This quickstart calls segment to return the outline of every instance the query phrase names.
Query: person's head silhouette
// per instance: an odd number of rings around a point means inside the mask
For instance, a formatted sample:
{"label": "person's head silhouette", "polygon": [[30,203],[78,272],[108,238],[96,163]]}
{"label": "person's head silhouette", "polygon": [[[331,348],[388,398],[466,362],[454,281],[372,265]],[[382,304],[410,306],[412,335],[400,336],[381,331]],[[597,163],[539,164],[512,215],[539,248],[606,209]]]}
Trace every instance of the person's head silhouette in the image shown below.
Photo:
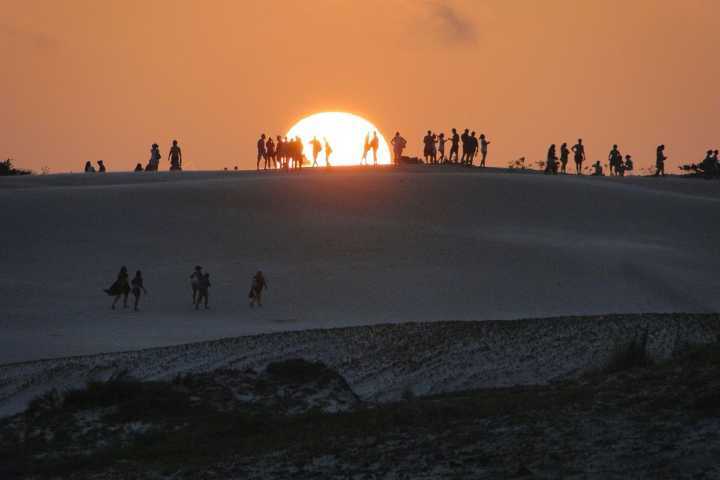
{"label": "person's head silhouette", "polygon": [[177,140],[173,140],[172,144],[174,145],[172,146],[177,146],[178,142]]}

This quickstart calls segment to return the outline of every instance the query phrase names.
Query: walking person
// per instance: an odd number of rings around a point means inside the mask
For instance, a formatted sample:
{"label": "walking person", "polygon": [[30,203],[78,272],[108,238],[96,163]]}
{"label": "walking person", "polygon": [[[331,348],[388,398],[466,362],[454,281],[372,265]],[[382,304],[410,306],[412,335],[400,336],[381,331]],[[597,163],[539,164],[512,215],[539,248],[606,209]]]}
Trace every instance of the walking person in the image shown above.
{"label": "walking person", "polygon": [[172,171],[182,171],[182,154],[177,140],[173,140],[172,145],[170,149],[169,154],[171,164],[170,169]]}
{"label": "walking person", "polygon": [[123,307],[127,308],[128,296],[130,292],[130,286],[128,280],[129,277],[126,266],[122,266],[119,272],[116,280],[105,292],[109,295],[114,297],[111,307],[112,310],[115,310],[116,305],[121,296],[123,298]]}
{"label": "walking person", "polygon": [[653,176],[665,176],[664,168],[665,162],[667,158],[664,154],[665,149],[665,145],[662,144],[657,147],[656,152],[656,172]]}
{"label": "walking person", "polygon": [[268,164],[271,169],[277,169],[276,158],[276,149],[275,144],[272,138],[269,134],[266,144],[266,155],[267,159],[266,161],[266,165]]}
{"label": "walking person", "polygon": [[363,152],[361,160],[361,165],[367,165],[367,156],[370,150],[370,141],[369,132],[366,134],[364,139]]}
{"label": "walking person", "polygon": [[426,164],[430,164],[432,161],[432,150],[434,147],[434,142],[432,133],[429,129],[426,134],[423,138],[424,150],[423,149],[424,155],[424,160]]}
{"label": "walking person", "polygon": [[202,266],[196,265],[194,271],[190,276],[192,292],[192,303],[195,304],[197,300],[198,293],[200,281],[203,275]]}
{"label": "walking person", "polygon": [[609,162],[609,171],[611,176],[617,173],[617,167],[622,157],[618,149],[618,145],[614,144],[608,156]]}
{"label": "walking person", "polygon": [[138,307],[141,294],[147,295],[147,291],[144,286],[142,275],[139,269],[131,282],[131,290],[134,297],[134,311],[139,311]]}
{"label": "walking person", "polygon": [[195,309],[198,311],[200,304],[204,302],[204,308],[209,310],[208,301],[209,297],[210,279],[210,273],[205,273],[200,276],[198,284],[198,293],[195,305]]}
{"label": "walking person", "polygon": [[249,294],[250,302],[250,306],[252,309],[256,303],[260,307],[262,307],[262,291],[268,287],[267,283],[262,272],[263,271],[258,271],[253,277]]}
{"label": "walking person", "polygon": [[469,156],[470,150],[469,137],[470,139],[469,129],[465,129],[463,133],[460,137],[463,148],[463,152],[461,158],[460,163],[465,164],[467,163],[467,157]]}
{"label": "walking person", "polygon": [[468,139],[469,152],[468,157],[466,160],[466,166],[472,166],[474,161],[474,157],[476,156],[478,150],[479,144],[478,139],[476,136],[476,132],[472,131]]}
{"label": "walking person", "polygon": [[319,155],[322,150],[322,145],[320,141],[314,136],[311,141],[313,158],[313,162],[312,166],[315,167],[319,166],[317,160],[318,155]]}
{"label": "walking person", "polygon": [[577,175],[582,175],[582,164],[585,159],[585,151],[583,143],[580,137],[577,144],[572,147],[572,151],[574,152],[574,159],[576,166],[576,171]]}
{"label": "walking person", "polygon": [[[452,134],[450,138],[451,144],[450,155],[449,153],[448,162],[452,162],[457,163],[459,160],[458,156],[459,154],[459,147],[460,137],[457,132],[456,128],[452,128]],[[452,159],[454,155],[454,160]]]}
{"label": "walking person", "polygon": [[444,133],[439,133],[437,143],[438,147],[439,159],[439,163],[445,163],[446,159],[445,158],[445,144],[447,140],[446,139]]}
{"label": "walking person", "polygon": [[567,174],[567,173],[566,169],[569,158],[570,151],[567,146],[567,143],[563,143],[561,146],[560,156],[561,172],[563,174]]}
{"label": "walking person", "polygon": [[480,166],[483,167],[487,166],[486,165],[486,160],[488,152],[488,147],[491,142],[487,140],[485,135],[481,133],[480,137],[480,141],[481,161]]}

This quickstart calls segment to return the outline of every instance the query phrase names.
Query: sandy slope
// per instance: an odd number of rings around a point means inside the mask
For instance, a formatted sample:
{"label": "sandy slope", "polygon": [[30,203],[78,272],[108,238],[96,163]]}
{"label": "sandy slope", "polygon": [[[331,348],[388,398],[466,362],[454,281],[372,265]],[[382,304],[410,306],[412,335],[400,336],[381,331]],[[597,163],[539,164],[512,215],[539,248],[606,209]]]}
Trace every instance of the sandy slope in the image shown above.
{"label": "sandy slope", "polygon": [[666,359],[690,346],[716,342],[720,336],[720,317],[716,315],[673,315],[634,315],[506,321],[462,322],[428,322],[300,331],[241,337],[147,350],[40,361],[0,366],[0,416],[20,411],[32,398],[53,388],[62,389],[84,386],[89,380],[103,381],[121,374],[144,380],[156,379],[171,380],[178,374],[211,372],[217,369],[263,370],[269,363],[294,358],[323,362],[340,373],[360,399],[371,401],[397,400],[408,390],[417,396],[480,388],[540,384],[573,377],[605,366],[612,354],[632,339],[647,335],[647,351],[654,360]]}
{"label": "sandy slope", "polygon": [[[720,183],[686,179],[557,177],[489,171],[415,169],[372,172],[351,169],[298,175],[208,172],[172,174],[57,175],[0,179],[2,242],[0,246],[0,363],[143,348],[255,333],[405,321],[476,320],[620,312],[717,311],[720,307],[720,225]],[[149,294],[140,313],[112,312],[102,289],[110,284],[121,264],[144,271]],[[197,262],[212,272],[211,311],[192,311],[188,277]],[[251,275],[259,267],[266,272],[271,287],[264,310],[249,311],[245,301]]]}

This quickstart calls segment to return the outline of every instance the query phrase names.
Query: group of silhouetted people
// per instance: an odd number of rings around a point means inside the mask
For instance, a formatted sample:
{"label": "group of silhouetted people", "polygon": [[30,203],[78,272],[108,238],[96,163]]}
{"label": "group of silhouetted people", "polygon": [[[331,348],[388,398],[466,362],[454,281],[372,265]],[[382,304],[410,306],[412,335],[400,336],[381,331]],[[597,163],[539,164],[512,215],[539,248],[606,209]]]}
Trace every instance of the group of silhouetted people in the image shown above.
{"label": "group of silhouetted people", "polygon": [[[480,154],[480,161],[479,166],[485,167],[488,154],[488,147],[491,143],[483,133],[476,137],[476,132],[465,129],[462,134],[458,134],[456,129],[452,127],[450,136],[446,138],[444,133],[434,133],[429,129],[423,139],[423,156],[425,164],[441,164],[452,163],[472,166],[479,151]],[[446,157],[446,145],[449,141],[449,151]],[[462,152],[459,150],[462,144]]]}
{"label": "group of silhouetted people", "polygon": [[106,167],[103,160],[98,160],[97,163],[98,166],[97,169],[94,167],[90,161],[87,161],[84,167],[84,172],[87,173],[95,173],[97,172],[102,173],[106,172]]}
{"label": "group of silhouetted people", "polygon": [[[302,139],[298,136],[290,139],[277,135],[275,141],[271,136],[267,136],[263,133],[258,140],[256,144],[257,148],[257,160],[256,167],[258,171],[261,169],[261,162],[264,170],[273,170],[278,169],[287,171],[291,169],[296,170],[302,169],[303,165],[309,163],[304,151],[304,147]],[[323,138],[323,143],[314,136],[310,142],[313,157],[312,166],[319,166],[318,158],[324,150],[325,164],[328,167],[332,166],[330,160],[333,150],[328,140]]]}
{"label": "group of silhouetted people", "polygon": [[[103,291],[114,298],[110,308],[115,311],[118,301],[123,298],[123,308],[128,308],[128,297],[132,293],[134,297],[134,310],[138,312],[140,299],[143,294],[147,294],[141,271],[137,271],[133,279],[129,280],[127,267],[122,266],[113,284]],[[192,292],[192,303],[196,310],[202,305],[209,310],[209,303],[210,273],[204,272],[202,266],[196,265],[190,277],[190,281]],[[250,300],[251,309],[256,305],[262,307],[262,292],[269,287],[261,270],[252,277],[250,290],[248,296]]]}
{"label": "group of silhouetted people", "polygon": [[[182,171],[182,152],[177,140],[173,140],[169,152],[170,167],[169,168],[170,171]],[[158,171],[162,156],[160,152],[158,144],[154,143],[151,145],[150,158],[144,169],[144,171]],[[138,163],[135,169],[136,172],[143,171],[142,165]]]}

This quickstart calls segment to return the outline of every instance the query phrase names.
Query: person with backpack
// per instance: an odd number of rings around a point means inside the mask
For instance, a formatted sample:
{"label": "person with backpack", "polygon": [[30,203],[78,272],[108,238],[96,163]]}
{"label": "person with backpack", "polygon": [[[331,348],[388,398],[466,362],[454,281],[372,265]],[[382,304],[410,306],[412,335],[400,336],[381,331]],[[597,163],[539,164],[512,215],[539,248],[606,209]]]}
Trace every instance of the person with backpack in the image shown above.
{"label": "person with backpack", "polygon": [[116,280],[109,288],[104,290],[108,295],[114,297],[111,307],[112,310],[115,310],[116,305],[121,296],[123,297],[123,308],[128,308],[127,302],[130,291],[130,286],[128,280],[128,274],[126,266],[122,266]]}
{"label": "person with backpack", "polygon": [[253,308],[256,303],[259,307],[262,307],[262,291],[267,288],[267,283],[262,272],[263,271],[258,271],[253,277],[248,297],[250,298],[250,307]]}
{"label": "person with backpack", "polygon": [[195,305],[195,309],[198,311],[200,304],[204,302],[204,308],[209,309],[208,303],[209,297],[210,277],[210,273],[205,273],[200,276],[198,284],[198,292],[197,299]]}
{"label": "person with backpack", "polygon": [[131,290],[134,297],[134,311],[139,311],[138,307],[141,294],[148,294],[144,286],[142,275],[139,269],[131,282]]}

